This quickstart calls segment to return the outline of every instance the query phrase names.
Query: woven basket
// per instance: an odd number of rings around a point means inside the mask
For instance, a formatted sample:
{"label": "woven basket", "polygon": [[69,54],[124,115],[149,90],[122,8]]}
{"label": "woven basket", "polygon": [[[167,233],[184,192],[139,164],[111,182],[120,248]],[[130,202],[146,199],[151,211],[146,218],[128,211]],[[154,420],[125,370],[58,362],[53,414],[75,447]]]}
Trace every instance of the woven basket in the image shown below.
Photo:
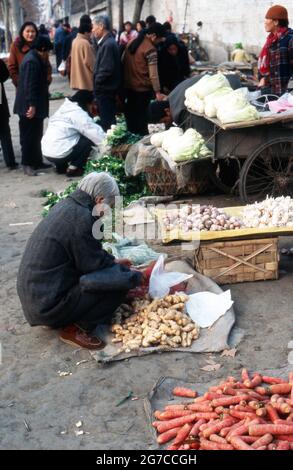
{"label": "woven basket", "polygon": [[118,146],[112,147],[111,151],[111,155],[116,156],[122,159],[125,159],[129,150],[131,146],[131,144],[123,144]]}
{"label": "woven basket", "polygon": [[212,279],[219,284],[228,284],[246,282],[253,282],[262,280],[273,280],[278,279],[278,265],[279,259],[278,242],[278,238],[263,239],[233,240],[223,242],[202,242],[195,254],[195,267],[198,272]]}
{"label": "woven basket", "polygon": [[210,166],[208,161],[202,161],[190,165],[191,168],[189,181],[184,188],[179,188],[177,182],[176,174],[170,170],[166,170],[162,165],[154,167],[148,167],[145,171],[147,184],[152,194],[160,196],[171,195],[194,194],[200,194],[206,191],[209,186],[209,168]]}

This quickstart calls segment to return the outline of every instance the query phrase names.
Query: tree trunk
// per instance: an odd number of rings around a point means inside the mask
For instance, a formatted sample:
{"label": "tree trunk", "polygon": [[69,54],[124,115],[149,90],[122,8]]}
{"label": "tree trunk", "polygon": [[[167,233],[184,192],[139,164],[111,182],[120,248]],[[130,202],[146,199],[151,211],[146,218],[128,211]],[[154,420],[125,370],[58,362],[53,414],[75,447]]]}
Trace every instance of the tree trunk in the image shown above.
{"label": "tree trunk", "polygon": [[112,5],[112,0],[107,0],[107,14],[109,18],[111,24],[111,28],[113,28],[113,22]]}
{"label": "tree trunk", "polygon": [[124,28],[124,15],[123,0],[119,0],[119,32],[122,32]]}
{"label": "tree trunk", "polygon": [[10,42],[11,34],[10,36],[9,17],[9,0],[1,0],[1,4],[3,16],[5,31],[5,47],[7,52],[9,51],[10,47]]}
{"label": "tree trunk", "polygon": [[13,19],[14,31],[17,35],[20,29],[21,25],[21,6],[19,1],[17,0],[11,0],[12,17]]}
{"label": "tree trunk", "polygon": [[145,0],[136,0],[135,5],[135,7],[133,19],[133,23],[135,26],[137,22],[141,19],[141,15]]}

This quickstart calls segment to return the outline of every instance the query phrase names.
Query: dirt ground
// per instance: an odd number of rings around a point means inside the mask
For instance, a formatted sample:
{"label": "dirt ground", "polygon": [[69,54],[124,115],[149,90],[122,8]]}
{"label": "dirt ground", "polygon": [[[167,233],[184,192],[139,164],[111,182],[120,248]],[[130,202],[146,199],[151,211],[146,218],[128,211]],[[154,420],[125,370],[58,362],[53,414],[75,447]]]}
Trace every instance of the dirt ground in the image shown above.
{"label": "dirt ground", "polygon": [[[121,449],[147,449],[153,444],[145,417],[142,400],[160,376],[171,376],[204,383],[238,373],[243,365],[252,370],[277,369],[286,365],[288,360],[287,344],[293,338],[292,323],[292,302],[293,258],[282,257],[279,281],[240,284],[231,286],[238,326],[244,330],[245,334],[235,358],[226,358],[216,354],[212,357],[223,366],[216,372],[205,372],[201,370],[211,355],[194,355],[179,353],[155,355],[105,366],[98,365],[87,351],[74,349],[60,342],[56,332],[28,326],[24,318],[16,292],[16,278],[18,266],[27,240],[40,220],[43,200],[39,195],[41,189],[62,190],[68,183],[65,177],[57,175],[51,170],[35,178],[25,177],[21,171],[8,172],[1,160],[0,165],[0,257],[1,261],[0,286],[0,335],[2,358],[0,369],[0,412],[1,416],[0,449],[94,449],[98,450]],[[17,119],[13,115],[11,124],[17,159],[20,158],[18,139]],[[209,199],[218,205],[225,206],[238,203],[237,199],[217,196]],[[52,90],[67,90],[65,81],[55,76]],[[117,403],[131,392],[138,398],[117,407]],[[11,109],[13,104],[14,92],[12,84],[8,83],[6,87]],[[76,423],[81,420],[85,434],[76,437]],[[281,246],[293,247],[293,239],[281,239]],[[60,105],[61,101],[55,101],[51,103],[51,113]],[[72,374],[60,378],[58,371]],[[197,198],[206,201],[207,197]]]}

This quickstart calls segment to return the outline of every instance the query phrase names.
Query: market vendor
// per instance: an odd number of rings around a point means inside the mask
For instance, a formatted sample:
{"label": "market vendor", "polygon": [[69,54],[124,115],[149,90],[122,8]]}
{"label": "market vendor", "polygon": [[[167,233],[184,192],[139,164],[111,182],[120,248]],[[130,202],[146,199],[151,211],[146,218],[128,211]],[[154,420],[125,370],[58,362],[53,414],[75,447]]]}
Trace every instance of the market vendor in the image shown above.
{"label": "market vendor", "polygon": [[289,22],[287,9],[279,5],[273,5],[267,12],[265,18],[265,30],[269,34],[259,57],[258,66],[260,79],[259,86],[264,94],[270,94],[281,95],[286,92],[289,81],[293,74],[293,30],[288,28]]}
{"label": "market vendor", "polygon": [[[28,241],[19,269],[17,284],[17,289],[25,317],[31,326],[41,325],[60,330],[60,340],[75,346],[91,349],[100,349],[104,347],[103,341],[92,333],[99,324],[110,323],[114,312],[124,300],[129,289],[140,285],[141,273],[129,271],[130,262],[126,260],[117,260],[102,248],[101,241],[93,237],[93,225],[100,220],[93,216],[93,210],[99,208],[100,213],[105,210],[105,205],[112,207],[119,192],[117,184],[113,177],[104,172],[100,173],[93,172],[81,180],[76,191],[52,208],[46,218],[39,224]],[[103,290],[96,290],[94,284],[90,290],[84,288],[82,281],[95,274],[108,286]],[[113,280],[110,273],[118,270],[124,276],[121,285],[126,286],[125,278],[129,284],[121,290],[112,288]]]}
{"label": "market vendor", "polygon": [[81,176],[84,171],[83,169],[89,156],[92,147],[100,145],[105,138],[105,134],[101,127],[93,121],[93,117],[96,113],[96,106],[94,102],[94,96],[91,91],[81,90],[70,98],[65,100],[59,109],[50,117],[47,129],[42,139],[42,153],[49,161],[55,164],[57,173],[65,173],[70,177]]}

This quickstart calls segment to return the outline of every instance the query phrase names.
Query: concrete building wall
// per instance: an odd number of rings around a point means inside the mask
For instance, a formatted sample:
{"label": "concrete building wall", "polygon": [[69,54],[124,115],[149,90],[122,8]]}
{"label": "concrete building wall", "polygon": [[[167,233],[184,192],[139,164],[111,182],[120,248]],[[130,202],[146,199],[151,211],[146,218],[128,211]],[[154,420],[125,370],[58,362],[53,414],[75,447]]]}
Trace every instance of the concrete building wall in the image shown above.
{"label": "concrete building wall", "polygon": [[[258,54],[266,38],[266,34],[264,30],[264,17],[267,10],[273,4],[280,3],[288,9],[289,13],[289,17],[293,27],[293,0],[285,0],[281,2],[265,0],[189,0],[187,10],[185,32],[197,32],[197,21],[203,21],[203,27],[199,32],[200,38],[204,45],[209,51],[211,59],[219,62],[227,60],[229,51],[236,42],[242,42],[245,48]],[[184,23],[186,4],[186,0],[146,0],[142,15],[143,20],[149,14],[154,14],[160,22],[165,22],[171,15],[174,20],[174,30],[178,32],[182,32],[184,28]],[[135,0],[124,0],[124,16],[125,20],[132,19]],[[118,14],[117,1],[113,0],[113,21],[114,25],[118,25]]]}

